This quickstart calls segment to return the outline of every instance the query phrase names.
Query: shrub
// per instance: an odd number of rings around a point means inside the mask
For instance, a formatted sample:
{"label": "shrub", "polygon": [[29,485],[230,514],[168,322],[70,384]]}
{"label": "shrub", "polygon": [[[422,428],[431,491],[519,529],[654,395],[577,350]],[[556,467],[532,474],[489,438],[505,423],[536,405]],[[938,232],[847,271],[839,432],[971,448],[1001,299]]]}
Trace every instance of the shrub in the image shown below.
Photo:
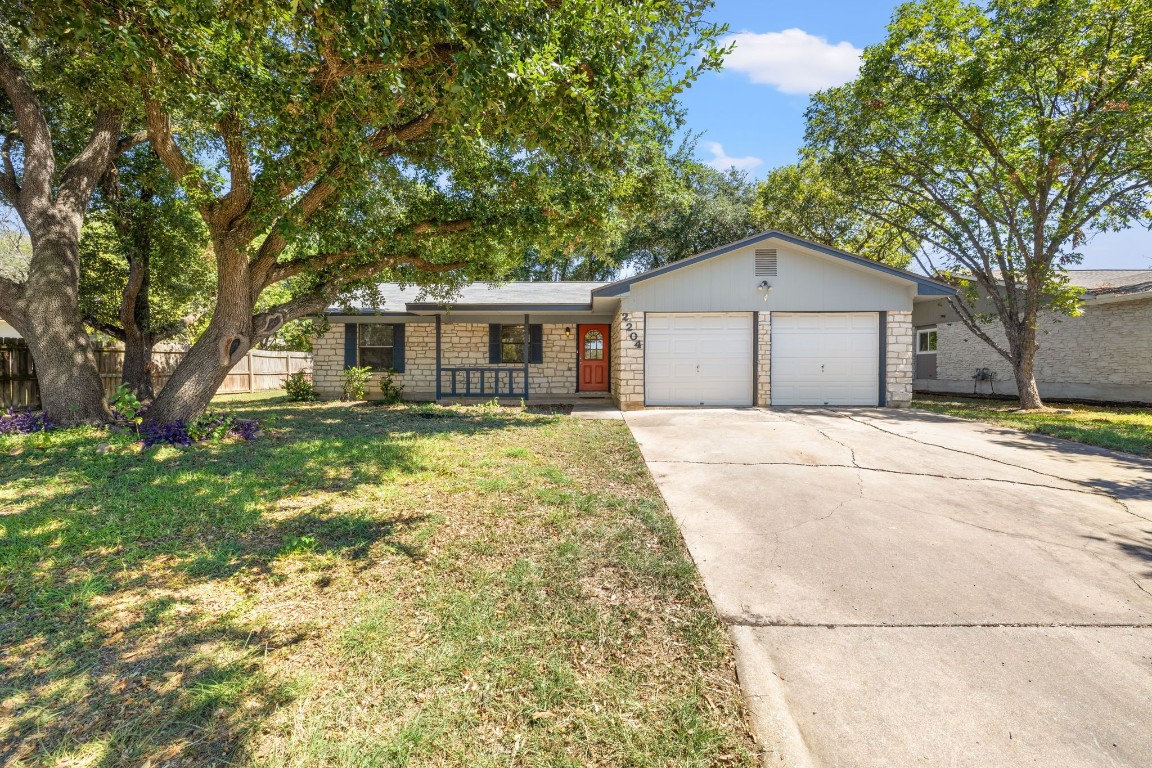
{"label": "shrub", "polygon": [[42,412],[18,411],[9,408],[6,414],[0,416],[0,435],[23,434],[46,431],[52,428],[56,425],[46,418]]}
{"label": "shrub", "polygon": [[139,436],[139,427],[143,420],[142,415],[143,405],[131,390],[127,384],[122,383],[117,389],[112,401],[112,407],[116,414],[132,425]]}
{"label": "shrub", "polygon": [[146,423],[140,431],[144,448],[163,443],[186,448],[196,442],[207,441],[218,442],[227,437],[232,436],[247,440],[254,439],[260,427],[256,420],[239,419],[230,414],[219,414],[207,412],[186,422],[182,419],[170,424]]}
{"label": "shrub", "polygon": [[362,400],[366,398],[367,389],[372,373],[372,369],[368,367],[350,367],[345,369],[341,376],[342,400]]}
{"label": "shrub", "polygon": [[312,382],[310,373],[305,371],[288,374],[282,386],[286,391],[289,400],[299,402],[309,402],[317,400],[319,395]]}
{"label": "shrub", "polygon": [[383,398],[384,404],[395,404],[402,401],[403,389],[403,385],[396,382],[395,377],[396,372],[392,370],[388,370],[383,374],[379,383]]}

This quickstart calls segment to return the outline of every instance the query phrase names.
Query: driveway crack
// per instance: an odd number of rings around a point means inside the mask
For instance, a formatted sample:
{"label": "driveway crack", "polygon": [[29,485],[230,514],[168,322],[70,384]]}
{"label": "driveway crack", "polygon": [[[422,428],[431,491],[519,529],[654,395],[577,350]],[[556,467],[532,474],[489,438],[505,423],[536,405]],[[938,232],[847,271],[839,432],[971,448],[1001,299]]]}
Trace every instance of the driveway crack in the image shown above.
{"label": "driveway crack", "polygon": [[[651,460],[648,464],[688,464],[711,465],[752,466],[791,466],[815,469],[830,468],[840,468],[871,472],[969,482],[991,482],[1108,498],[1127,508],[1122,502],[1107,494],[1084,483],[1050,476],[1068,483],[1083,486],[1080,488],[1066,488],[1056,487],[1046,483],[1031,483],[1027,481],[985,477],[968,477],[929,472],[915,472],[882,467],[865,466],[857,464],[827,463],[814,464],[802,462],[771,461],[740,462],[727,460],[722,461],[678,460]],[[1152,520],[1128,510],[1134,516],[1152,522]]]}
{"label": "driveway crack", "polygon": [[[872,422],[861,419],[847,413],[835,413],[831,415],[843,417],[886,434],[911,441],[923,445],[962,454],[1068,483],[1081,486],[1087,489],[1083,492],[1107,498],[1121,507],[1124,511],[1133,516],[1152,523],[1152,518],[1146,517],[1135,512],[1122,500],[1116,496],[1084,481],[1070,479],[985,455],[947,446],[936,444],[884,428]],[[1041,485],[1038,487],[1051,487]]]}

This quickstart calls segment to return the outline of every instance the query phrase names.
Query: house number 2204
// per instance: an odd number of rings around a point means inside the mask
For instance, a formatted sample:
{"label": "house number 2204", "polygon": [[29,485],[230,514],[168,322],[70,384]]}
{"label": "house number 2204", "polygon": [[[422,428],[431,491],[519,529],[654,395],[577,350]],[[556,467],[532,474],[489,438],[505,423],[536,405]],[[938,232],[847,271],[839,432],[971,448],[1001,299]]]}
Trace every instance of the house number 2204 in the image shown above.
{"label": "house number 2204", "polygon": [[642,347],[642,342],[639,338],[638,332],[634,331],[634,325],[630,319],[630,313],[622,313],[621,318],[622,324],[628,340],[632,342],[633,347],[638,349]]}

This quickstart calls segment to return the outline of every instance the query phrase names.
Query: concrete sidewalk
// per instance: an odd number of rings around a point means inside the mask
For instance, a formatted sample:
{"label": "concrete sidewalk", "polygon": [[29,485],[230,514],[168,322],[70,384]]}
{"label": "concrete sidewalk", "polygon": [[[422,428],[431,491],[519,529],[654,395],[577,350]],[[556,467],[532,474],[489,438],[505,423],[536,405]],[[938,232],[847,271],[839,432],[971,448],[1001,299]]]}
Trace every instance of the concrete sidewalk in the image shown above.
{"label": "concrete sidewalk", "polygon": [[751,700],[769,764],[829,766],[1150,766],[1152,754],[1152,461],[926,413],[879,410],[657,410],[626,413],[628,422],[681,529],[718,611],[732,629],[743,687]]}

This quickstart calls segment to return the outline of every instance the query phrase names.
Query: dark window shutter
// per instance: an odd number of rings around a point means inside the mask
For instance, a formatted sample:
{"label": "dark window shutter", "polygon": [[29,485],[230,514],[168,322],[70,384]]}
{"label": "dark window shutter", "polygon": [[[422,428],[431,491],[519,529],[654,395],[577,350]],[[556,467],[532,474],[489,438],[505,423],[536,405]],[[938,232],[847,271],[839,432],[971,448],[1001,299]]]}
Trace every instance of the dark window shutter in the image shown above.
{"label": "dark window shutter", "polygon": [[543,363],[543,328],[542,324],[531,324],[529,327],[529,363],[538,364]]}
{"label": "dark window shutter", "polygon": [[357,324],[353,323],[345,323],[344,369],[357,366],[358,358],[358,343]]}
{"label": "dark window shutter", "polygon": [[405,371],[405,324],[395,324],[393,327],[393,363],[392,367],[395,372],[402,373]]}
{"label": "dark window shutter", "polygon": [[501,345],[501,324],[489,324],[489,363],[494,364],[498,364],[502,362]]}

